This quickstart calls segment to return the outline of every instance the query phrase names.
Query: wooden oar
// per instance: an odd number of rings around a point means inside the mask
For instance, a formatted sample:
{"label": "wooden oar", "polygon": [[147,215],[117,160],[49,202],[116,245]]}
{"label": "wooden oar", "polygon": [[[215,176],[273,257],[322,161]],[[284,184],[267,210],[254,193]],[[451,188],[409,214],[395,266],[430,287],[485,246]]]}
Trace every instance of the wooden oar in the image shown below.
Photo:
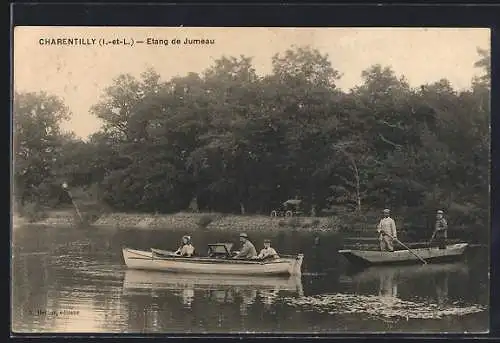
{"label": "wooden oar", "polygon": [[150,250],[155,254],[162,256],[171,257],[180,257],[180,255],[176,255],[174,252],[170,251],[163,250],[159,249],[151,248]]}
{"label": "wooden oar", "polygon": [[387,233],[384,232],[384,234],[385,234],[400,244],[416,257],[422,262],[424,263],[422,264],[426,264],[428,263],[411,249],[403,243],[396,238],[392,236]]}

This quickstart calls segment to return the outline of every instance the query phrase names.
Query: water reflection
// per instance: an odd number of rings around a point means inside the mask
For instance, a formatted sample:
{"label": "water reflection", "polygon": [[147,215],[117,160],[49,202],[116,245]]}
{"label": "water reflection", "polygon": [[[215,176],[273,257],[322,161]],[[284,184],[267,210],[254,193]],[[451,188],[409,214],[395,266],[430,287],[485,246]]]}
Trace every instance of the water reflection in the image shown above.
{"label": "water reflection", "polygon": [[194,289],[192,288],[187,288],[182,291],[182,302],[185,306],[187,308],[191,308],[191,305],[194,299]]}
{"label": "water reflection", "polygon": [[388,323],[395,324],[402,320],[445,320],[450,322],[454,316],[467,316],[485,312],[486,306],[467,301],[458,293],[450,295],[448,283],[459,284],[468,273],[468,266],[462,263],[454,264],[396,267],[375,267],[361,271],[342,280],[343,285],[335,291],[298,298],[290,298],[285,300],[289,305],[306,312],[323,313],[334,316],[343,315],[353,315],[365,318],[376,319]]}
{"label": "water reflection", "polygon": [[255,289],[244,289],[242,290],[237,290],[237,294],[239,295],[241,299],[240,308],[240,313],[241,315],[246,316],[248,312],[248,308],[254,303],[257,297],[257,290]]}
{"label": "water reflection", "polygon": [[[335,238],[322,234],[320,243],[311,233],[261,233],[251,233],[257,245],[265,238],[272,237],[274,246],[283,254],[304,251],[303,278],[256,277],[176,274],[125,269],[121,249],[122,244],[148,250],[152,246],[169,247],[170,242],[175,242],[185,232],[137,230],[78,230],[55,228],[17,228],[13,236],[12,283],[12,326],[19,332],[130,332],[137,333],[160,332],[230,332],[253,331],[257,332],[366,331],[418,330],[476,331],[487,327],[487,313],[480,313],[472,317],[454,317],[453,321],[429,320],[412,323],[407,321],[388,327],[378,320],[387,313],[378,309],[380,304],[387,307],[392,299],[403,299],[402,305],[411,306],[441,303],[447,312],[451,304],[460,303],[487,305],[488,301],[487,251],[473,262],[468,261],[469,269],[465,266],[434,265],[392,268],[377,268],[346,275],[342,263],[342,258],[331,253],[337,249]],[[229,231],[196,233],[196,241],[199,246],[217,241],[230,241],[238,236]],[[288,306],[287,299],[306,301],[311,297],[319,297],[320,303],[313,302],[310,312]],[[57,316],[51,315],[51,311],[70,311]],[[37,310],[46,311],[43,315],[32,313]],[[424,318],[434,318],[433,313]],[[365,311],[370,306],[374,311]],[[390,303],[391,312],[395,305]]]}
{"label": "water reflection", "polygon": [[[468,274],[469,270],[467,264],[460,262],[447,264],[433,264],[395,267],[373,267],[350,274],[351,282],[361,291],[367,293],[376,289],[379,297],[399,297],[404,299],[424,297],[436,300],[439,305],[443,305],[449,302],[448,286],[451,278],[462,278]],[[376,283],[378,287],[373,287]],[[429,290],[433,290],[430,294]]]}
{"label": "water reflection", "polygon": [[397,282],[395,282],[395,274],[391,273],[381,273],[379,277],[380,282],[379,291],[379,296],[386,297],[397,297]]}
{"label": "water reflection", "polygon": [[216,303],[224,304],[240,302],[240,311],[242,315],[246,314],[249,307],[259,298],[266,304],[271,305],[277,298],[281,291],[298,296],[304,295],[301,277],[246,276],[232,275],[192,274],[183,274],[153,271],[127,270],[123,282],[123,295],[147,294],[161,296],[162,292],[168,291],[180,299],[186,308],[191,308],[196,298],[196,294],[205,295]]}

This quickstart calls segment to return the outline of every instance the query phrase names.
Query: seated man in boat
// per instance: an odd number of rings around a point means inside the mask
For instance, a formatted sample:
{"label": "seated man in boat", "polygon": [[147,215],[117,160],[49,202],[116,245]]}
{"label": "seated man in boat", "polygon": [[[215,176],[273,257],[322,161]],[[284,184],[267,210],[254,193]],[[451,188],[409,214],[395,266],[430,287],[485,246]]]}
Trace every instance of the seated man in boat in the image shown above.
{"label": "seated man in boat", "polygon": [[444,213],[442,210],[438,210],[436,215],[435,232],[436,237],[436,241],[438,244],[439,249],[446,249],[447,230],[448,226],[446,219],[444,217]]}
{"label": "seated man in boat", "polygon": [[238,236],[240,237],[240,242],[242,245],[241,249],[234,257],[234,258],[247,259],[251,259],[256,257],[257,255],[255,247],[249,239],[246,233],[242,233]]}
{"label": "seated man in boat", "polygon": [[178,250],[174,252],[175,255],[189,257],[193,256],[195,250],[191,242],[191,237],[187,235],[186,235],[184,236],[183,236],[181,241],[181,245]]}
{"label": "seated man in boat", "polygon": [[257,256],[256,258],[259,259],[274,259],[279,258],[279,256],[274,248],[271,247],[271,240],[267,239],[265,239],[264,242],[264,247]]}
{"label": "seated man in boat", "polygon": [[383,212],[384,217],[382,218],[377,226],[377,232],[379,233],[379,237],[380,247],[381,251],[394,251],[393,239],[397,239],[397,235],[395,222],[390,216],[390,209],[384,209]]}

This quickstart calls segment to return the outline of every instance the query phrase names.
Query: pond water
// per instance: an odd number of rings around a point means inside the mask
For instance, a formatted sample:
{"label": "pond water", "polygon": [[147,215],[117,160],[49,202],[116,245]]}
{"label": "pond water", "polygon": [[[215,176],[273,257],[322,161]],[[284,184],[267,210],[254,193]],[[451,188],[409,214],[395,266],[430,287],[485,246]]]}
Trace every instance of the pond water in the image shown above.
{"label": "pond water", "polygon": [[[419,266],[372,268],[352,273],[343,257],[335,253],[340,247],[335,235],[323,233],[318,239],[311,233],[289,232],[283,233],[249,233],[259,251],[264,238],[271,238],[276,249],[283,254],[304,252],[303,276],[298,278],[174,275],[168,273],[126,270],[121,251],[122,246],[148,250],[152,247],[174,250],[184,233],[170,230],[44,228],[26,226],[14,229],[12,237],[12,331],[22,333],[62,332],[67,333],[225,333],[247,332],[271,333],[426,332],[486,332],[489,326],[489,309],[488,250],[480,248],[468,251],[464,261],[450,264]],[[195,246],[204,252],[207,243],[230,241],[238,248],[238,232],[191,232]]]}

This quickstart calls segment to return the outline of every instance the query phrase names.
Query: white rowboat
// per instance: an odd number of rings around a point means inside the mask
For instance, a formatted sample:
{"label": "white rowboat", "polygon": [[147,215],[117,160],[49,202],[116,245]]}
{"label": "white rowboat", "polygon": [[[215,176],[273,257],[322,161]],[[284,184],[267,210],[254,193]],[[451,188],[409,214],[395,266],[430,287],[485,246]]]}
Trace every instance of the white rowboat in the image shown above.
{"label": "white rowboat", "polygon": [[200,257],[193,257],[163,256],[151,251],[144,251],[127,248],[122,248],[123,256],[126,266],[130,269],[155,270],[179,273],[195,273],[218,274],[247,275],[301,275],[301,271],[304,254],[288,257],[280,257],[279,259],[267,260],[242,259],[224,258]]}

